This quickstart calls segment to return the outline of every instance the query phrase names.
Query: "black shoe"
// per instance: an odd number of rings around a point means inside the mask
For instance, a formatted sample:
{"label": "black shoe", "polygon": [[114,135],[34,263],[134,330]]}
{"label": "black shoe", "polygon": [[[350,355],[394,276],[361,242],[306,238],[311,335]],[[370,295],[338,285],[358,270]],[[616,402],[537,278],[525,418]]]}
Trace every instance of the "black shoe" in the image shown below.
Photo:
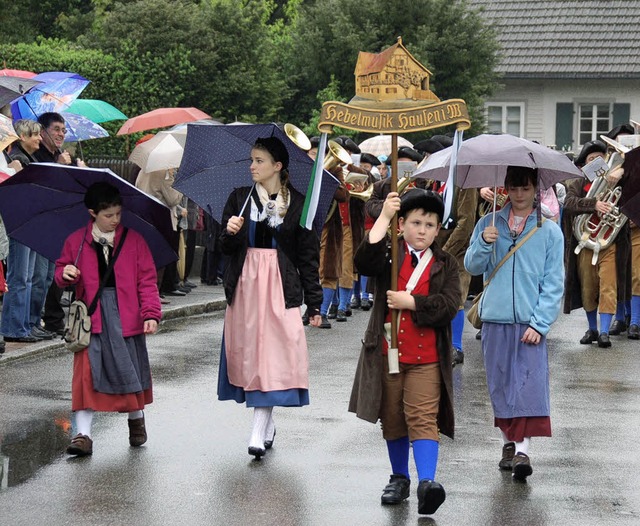
{"label": "black shoe", "polygon": [[611,342],[608,333],[600,333],[600,334],[597,339],[598,347],[602,348],[606,348],[611,347]]}
{"label": "black shoe", "polygon": [[180,297],[186,296],[186,293],[177,289],[175,289],[175,290],[163,293],[165,296],[169,296]]}
{"label": "black shoe", "polygon": [[53,334],[56,334],[60,336],[64,336],[65,331],[64,327],[52,327],[45,325],[44,330]]}
{"label": "black shoe", "polygon": [[34,326],[31,330],[31,336],[41,339],[46,340],[52,340],[54,337],[54,333],[45,330],[40,327],[36,326]]}
{"label": "black shoe", "polygon": [[318,328],[325,329],[330,329],[332,326],[328,319],[326,315],[321,315],[321,323],[318,327]]}
{"label": "black shoe", "polygon": [[38,338],[31,335],[26,336],[22,337],[18,337],[4,336],[5,343],[6,342],[10,342],[31,343],[35,343],[43,340],[41,339],[43,338]]}
{"label": "black shoe", "polygon": [[369,299],[367,298],[365,298],[361,300],[361,309],[364,311],[369,311],[371,308],[371,303]]}
{"label": "black shoe", "polygon": [[531,475],[533,471],[529,458],[526,454],[522,453],[518,453],[513,457],[512,464],[512,475],[514,480],[525,481],[527,477]]}
{"label": "black shoe", "polygon": [[192,288],[197,288],[197,285],[194,283],[187,280],[186,279],[183,283],[183,286],[189,288],[194,289]]}
{"label": "black shoe", "polygon": [[361,301],[359,298],[355,297],[351,300],[350,307],[352,309],[360,309],[361,307]]}
{"label": "black shoe", "polygon": [[2,342],[0,344],[0,354],[3,354],[5,351],[5,344],[6,343]]}
{"label": "black shoe", "polygon": [[614,320],[610,327],[609,334],[612,335],[619,335],[627,330],[627,326],[625,322],[621,320]]}
{"label": "black shoe", "polygon": [[257,447],[248,447],[248,454],[255,457],[255,460],[261,460],[261,457],[265,455],[266,451],[265,449]]}
{"label": "black shoe", "polygon": [[632,324],[628,327],[627,334],[628,339],[636,340],[640,340],[640,328],[637,324]]}
{"label": "black shoe", "polygon": [[337,322],[345,322],[347,321],[347,317],[346,312],[342,310],[338,310],[335,318]]}
{"label": "black shoe", "polygon": [[273,446],[274,441],[276,433],[276,430],[274,426],[274,431],[271,440],[265,440],[264,443],[265,450],[271,449]]}
{"label": "black shoe", "polygon": [[481,330],[478,330],[478,331],[475,336],[476,341],[477,340],[481,340]]}
{"label": "black shoe", "polygon": [[178,286],[176,290],[180,291],[186,294],[190,293],[192,289],[188,287],[180,285],[181,286]]}
{"label": "black shoe", "polygon": [[592,330],[590,329],[586,331],[584,336],[580,339],[580,343],[583,344],[589,344],[598,341],[599,335],[598,331]]}
{"label": "black shoe", "polygon": [[351,317],[352,315],[352,311],[348,306],[347,309],[343,312],[345,312],[345,316],[347,317]]}
{"label": "black shoe", "polygon": [[432,480],[425,479],[420,481],[417,491],[418,501],[418,514],[431,514],[435,513],[442,503],[445,501],[446,495],[445,491],[442,485]]}
{"label": "black shoe", "polygon": [[384,489],[381,498],[381,505],[393,505],[398,504],[409,497],[410,484],[410,480],[403,475],[397,475],[393,474],[390,478],[389,483]]}
{"label": "black shoe", "polygon": [[337,314],[338,308],[338,307],[339,306],[331,304],[326,315],[328,319],[335,319]]}
{"label": "black shoe", "polygon": [[453,356],[452,367],[454,367],[459,364],[463,364],[464,362],[464,355],[463,351],[454,348]]}

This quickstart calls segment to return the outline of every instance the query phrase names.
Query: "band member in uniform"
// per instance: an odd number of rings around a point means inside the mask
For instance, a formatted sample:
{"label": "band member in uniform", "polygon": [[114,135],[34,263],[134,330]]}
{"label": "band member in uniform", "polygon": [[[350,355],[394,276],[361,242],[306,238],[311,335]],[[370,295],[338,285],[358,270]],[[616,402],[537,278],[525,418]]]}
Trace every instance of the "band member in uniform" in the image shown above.
{"label": "band member in uniform", "polygon": [[[592,183],[580,178],[566,183],[567,190],[562,221],[565,238],[565,263],[566,271],[564,313],[568,314],[574,309],[583,307],[586,313],[588,324],[588,329],[580,341],[581,345],[597,342],[599,347],[606,348],[611,346],[609,330],[616,309],[618,294],[617,283],[621,273],[626,273],[626,269],[617,263],[626,262],[629,243],[622,231],[614,242],[600,252],[596,265],[592,264],[593,251],[585,247],[576,256],[575,252],[578,242],[573,233],[575,218],[581,214],[607,213],[612,210],[612,203],[599,200],[599,196],[587,196]],[[575,162],[579,169],[599,156],[604,157],[607,147],[602,141],[594,140],[585,144]],[[598,329],[598,310],[600,315],[600,333]]]}
{"label": "band member in uniform", "polygon": [[[640,227],[629,218],[628,224],[629,224],[631,252],[630,278],[631,284],[630,318],[627,330],[627,338],[633,340],[640,340]],[[640,162],[637,161],[637,156],[628,154],[625,158],[623,166],[624,170],[623,183],[634,184],[640,181]]]}
{"label": "band member in uniform", "polygon": [[[632,294],[631,287],[632,289],[631,276],[633,269],[631,266],[631,258],[625,266],[627,270],[624,275],[618,277],[618,301],[615,316],[610,328],[609,335],[618,335],[626,331],[630,323],[631,305],[630,299]],[[615,127],[606,134],[605,136],[618,142],[618,137],[626,135],[634,135],[634,128],[629,124],[624,124]],[[608,145],[608,155],[614,151],[613,147]],[[633,224],[630,222],[629,227],[632,233]],[[631,250],[629,250],[629,259],[631,256]],[[619,278],[624,277],[624,282]]]}
{"label": "band member in uniform", "polygon": [[[387,446],[392,473],[381,497],[382,505],[398,504],[410,496],[409,453],[412,448],[419,481],[417,489],[419,514],[433,514],[445,500],[445,490],[435,479],[439,447],[439,432],[453,439],[454,427],[450,323],[457,311],[460,295],[457,264],[454,258],[440,248],[435,240],[442,220],[444,205],[440,196],[430,191],[411,189],[400,198],[396,192],[388,194],[377,220],[356,253],[356,264],[362,273],[375,278],[377,291],[372,312],[364,338],[348,409],[362,419],[375,423],[380,419]],[[391,271],[387,231],[396,211],[404,238],[398,241],[398,291],[390,291]],[[390,309],[399,309],[398,326],[399,374],[389,373],[385,324],[391,321]]]}

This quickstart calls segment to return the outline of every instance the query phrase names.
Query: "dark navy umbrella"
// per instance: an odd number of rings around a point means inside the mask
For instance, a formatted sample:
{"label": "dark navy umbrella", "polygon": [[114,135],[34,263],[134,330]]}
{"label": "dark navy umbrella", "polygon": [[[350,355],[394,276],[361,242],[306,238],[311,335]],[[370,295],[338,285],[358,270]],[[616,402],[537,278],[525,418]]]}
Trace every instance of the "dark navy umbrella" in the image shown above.
{"label": "dark navy umbrella", "polygon": [[154,198],[149,196],[107,169],[94,169],[46,163],[33,163],[0,184],[0,210],[8,235],[28,246],[52,261],[57,259],[68,235],[87,224],[90,218],[83,201],[87,188],[93,183],[103,181],[111,184],[119,189],[123,200],[122,224],[140,233],[146,241],[153,255],[156,266],[160,268],[178,259],[170,244],[173,234],[170,209]]}
{"label": "dark navy umbrella", "polygon": [[[275,136],[283,142],[289,152],[289,171],[290,181],[294,188],[306,196],[313,167],[313,160],[289,139],[283,131],[274,124],[203,126],[189,124],[188,128],[184,154],[175,182],[174,187],[194,201],[217,221],[221,221],[223,210],[229,195],[235,188],[253,185],[250,173],[250,157],[251,149],[257,138]],[[326,170],[323,174],[322,189],[314,225],[315,231],[320,232],[339,182]]]}

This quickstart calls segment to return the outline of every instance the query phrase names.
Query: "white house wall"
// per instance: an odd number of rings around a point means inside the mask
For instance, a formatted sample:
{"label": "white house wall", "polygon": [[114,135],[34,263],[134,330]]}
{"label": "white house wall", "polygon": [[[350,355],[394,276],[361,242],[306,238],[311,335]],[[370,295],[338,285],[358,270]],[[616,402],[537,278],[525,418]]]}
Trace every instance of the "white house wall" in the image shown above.
{"label": "white house wall", "polygon": [[[503,80],[504,89],[486,101],[500,103],[524,103],[525,107],[524,128],[524,137],[550,146],[555,144],[556,124],[556,103],[563,102],[571,102],[575,104],[608,102],[609,103],[629,103],[631,118],[640,121],[640,80],[603,80],[597,79],[591,80],[551,79],[539,80],[517,79]],[[578,124],[574,121],[574,136]]]}

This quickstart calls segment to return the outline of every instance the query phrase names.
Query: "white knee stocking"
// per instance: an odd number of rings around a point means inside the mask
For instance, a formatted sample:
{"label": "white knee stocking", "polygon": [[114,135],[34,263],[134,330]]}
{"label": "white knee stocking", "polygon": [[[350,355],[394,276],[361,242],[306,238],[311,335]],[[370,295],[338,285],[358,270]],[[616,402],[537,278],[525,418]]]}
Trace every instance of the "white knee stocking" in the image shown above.
{"label": "white knee stocking", "polygon": [[261,449],[264,449],[264,443],[266,436],[267,427],[271,418],[273,407],[256,407],[254,409],[252,433],[250,438],[249,447],[253,447]]}
{"label": "white knee stocking", "polygon": [[91,437],[91,428],[94,411],[90,409],[75,411],[75,417],[76,433],[84,435]]}
{"label": "white knee stocking", "polygon": [[516,442],[516,453],[522,453],[528,456],[528,452],[530,443],[530,437],[525,437],[522,442]]}
{"label": "white knee stocking", "polygon": [[128,413],[128,419],[130,420],[134,420],[142,418],[144,415],[142,410],[137,410],[139,411],[133,411]]}

